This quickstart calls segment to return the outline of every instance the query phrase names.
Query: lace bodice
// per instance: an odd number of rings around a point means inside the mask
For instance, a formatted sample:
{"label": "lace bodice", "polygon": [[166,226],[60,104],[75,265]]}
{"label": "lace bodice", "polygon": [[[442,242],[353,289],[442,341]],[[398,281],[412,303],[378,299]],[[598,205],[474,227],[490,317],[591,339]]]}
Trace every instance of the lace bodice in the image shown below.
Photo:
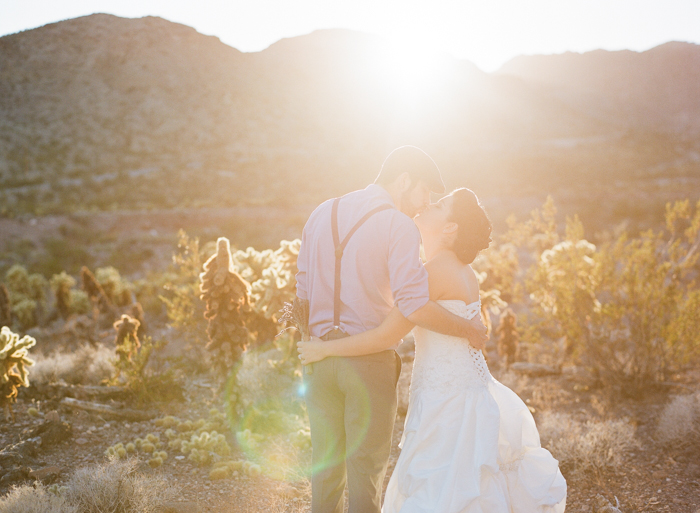
{"label": "lace bodice", "polygon": [[[459,391],[467,388],[485,386],[491,378],[486,362],[482,353],[470,345],[465,339],[444,335],[421,328],[417,326],[414,330],[415,346],[415,358],[411,386],[411,394],[418,390],[425,391],[434,391],[442,394]],[[437,300],[439,304],[449,311],[463,318],[471,319],[480,313],[481,306],[480,301],[468,304],[461,300]]]}

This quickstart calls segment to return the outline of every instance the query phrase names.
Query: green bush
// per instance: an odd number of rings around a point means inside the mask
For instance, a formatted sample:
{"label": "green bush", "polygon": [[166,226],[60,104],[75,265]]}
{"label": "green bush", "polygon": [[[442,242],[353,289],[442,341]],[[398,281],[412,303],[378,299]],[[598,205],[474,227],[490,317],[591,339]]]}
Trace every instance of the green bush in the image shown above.
{"label": "green bush", "polygon": [[540,318],[540,327],[554,337],[564,337],[569,354],[596,370],[604,382],[619,384],[626,390],[635,391],[664,379],[700,354],[700,293],[695,284],[700,242],[700,203],[693,210],[687,201],[667,205],[666,230],[662,232],[647,231],[635,239],[622,234],[615,242],[597,248],[583,238],[583,227],[577,219],[567,220],[566,238],[542,252],[529,277],[527,287]]}

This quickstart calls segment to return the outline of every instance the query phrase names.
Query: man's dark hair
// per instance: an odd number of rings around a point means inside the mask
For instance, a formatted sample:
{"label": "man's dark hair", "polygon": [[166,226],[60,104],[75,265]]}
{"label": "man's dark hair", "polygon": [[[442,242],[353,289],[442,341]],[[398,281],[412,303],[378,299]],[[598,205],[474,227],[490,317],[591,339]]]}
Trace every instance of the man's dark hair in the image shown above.
{"label": "man's dark hair", "polygon": [[445,187],[439,169],[433,160],[422,150],[414,146],[407,145],[396,148],[388,155],[383,164],[380,172],[375,181],[376,184],[387,185],[391,183],[404,172],[408,174],[414,186],[421,180],[429,187],[432,192],[441,194],[445,192]]}

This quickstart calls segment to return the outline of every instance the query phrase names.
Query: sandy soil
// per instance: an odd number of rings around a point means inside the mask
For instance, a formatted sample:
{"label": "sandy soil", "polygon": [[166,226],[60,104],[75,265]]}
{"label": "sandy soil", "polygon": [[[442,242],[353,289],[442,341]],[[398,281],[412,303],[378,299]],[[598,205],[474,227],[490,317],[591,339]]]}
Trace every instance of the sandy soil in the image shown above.
{"label": "sandy soil", "polygon": [[[642,448],[626,456],[622,467],[586,476],[583,480],[568,480],[569,490],[567,511],[574,513],[593,513],[591,502],[596,494],[601,494],[614,503],[618,498],[623,512],[653,512],[698,513],[700,509],[700,455],[697,448],[680,447],[669,450],[658,445],[653,438],[654,429],[661,409],[668,399],[668,393],[663,391],[652,393],[640,400],[611,401],[603,390],[588,390],[561,376],[535,378],[519,377],[513,387],[535,411],[535,417],[544,410],[563,411],[595,419],[628,418],[636,427],[636,434]],[[144,463],[142,471],[163,473],[179,490],[181,511],[209,511],[217,513],[270,511],[275,512],[297,512],[310,511],[310,487],[307,479],[291,483],[278,482],[263,475],[257,478],[242,477],[212,482],[208,477],[209,468],[197,468],[186,460],[178,460],[172,454],[162,467],[153,471]],[[157,431],[154,421],[130,422],[110,420],[97,415],[61,409],[61,418],[72,425],[71,439],[43,450],[31,467],[35,469],[57,465],[62,471],[59,482],[65,481],[71,470],[85,465],[105,461],[103,453],[108,446]],[[196,419],[218,403],[211,391],[202,387],[191,387],[188,392],[188,402],[161,406],[163,411],[180,417]],[[21,399],[14,409],[17,422],[0,424],[0,448],[21,440],[30,428],[44,421],[28,416],[26,409],[33,405],[28,399]],[[405,409],[400,407],[394,430],[394,447],[385,486],[399,454],[397,444],[401,437]],[[401,402],[405,405],[412,366],[411,358],[406,356],[400,381]],[[687,375],[679,387],[697,382],[697,375]],[[4,483],[2,493],[6,492],[9,486]]]}

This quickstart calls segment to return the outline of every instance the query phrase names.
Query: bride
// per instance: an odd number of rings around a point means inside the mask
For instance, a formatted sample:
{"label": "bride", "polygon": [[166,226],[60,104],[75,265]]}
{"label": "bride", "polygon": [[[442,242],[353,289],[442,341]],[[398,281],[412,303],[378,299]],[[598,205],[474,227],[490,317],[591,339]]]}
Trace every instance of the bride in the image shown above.
{"label": "bride", "polygon": [[[482,353],[471,346],[467,340],[448,336],[416,327],[414,331],[416,350],[407,414],[401,444],[401,452],[387,488],[382,513],[425,513],[559,513],[565,510],[566,483],[553,456],[540,446],[539,435],[532,414],[518,396],[491,376]],[[474,193],[467,189],[458,189],[421,213],[415,220],[421,232],[429,277],[430,297],[455,314],[470,319],[480,314],[478,281],[470,265],[480,251],[490,244],[491,223]],[[374,353],[395,347],[413,326],[394,308],[383,324],[375,329],[340,340],[324,341],[317,339],[297,343],[302,363],[306,364],[334,356],[354,356]]]}

